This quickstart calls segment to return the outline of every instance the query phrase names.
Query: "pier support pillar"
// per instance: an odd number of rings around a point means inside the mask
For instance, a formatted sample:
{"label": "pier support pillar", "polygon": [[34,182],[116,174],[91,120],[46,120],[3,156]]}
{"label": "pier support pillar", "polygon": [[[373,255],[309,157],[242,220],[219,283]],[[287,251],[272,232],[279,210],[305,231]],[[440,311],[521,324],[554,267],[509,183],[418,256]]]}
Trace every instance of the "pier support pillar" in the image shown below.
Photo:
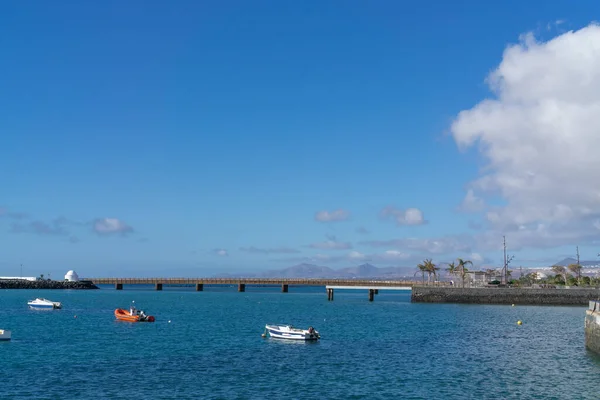
{"label": "pier support pillar", "polygon": [[287,293],[288,291],[288,284],[282,284],[282,291],[283,293]]}
{"label": "pier support pillar", "polygon": [[163,288],[163,284],[161,283],[157,283],[155,284],[155,288],[157,291],[161,291]]}
{"label": "pier support pillar", "polygon": [[374,299],[375,289],[369,289],[369,301],[373,301]]}
{"label": "pier support pillar", "polygon": [[327,289],[328,301],[333,301],[334,299],[334,289]]}
{"label": "pier support pillar", "polygon": [[241,283],[239,283],[238,286],[238,292],[245,292],[245,284]]}
{"label": "pier support pillar", "polygon": [[196,291],[203,291],[203,285],[202,283],[198,283],[194,286],[196,287]]}
{"label": "pier support pillar", "polygon": [[116,283],[115,286],[115,290],[122,290],[123,288],[123,284],[121,283]]}

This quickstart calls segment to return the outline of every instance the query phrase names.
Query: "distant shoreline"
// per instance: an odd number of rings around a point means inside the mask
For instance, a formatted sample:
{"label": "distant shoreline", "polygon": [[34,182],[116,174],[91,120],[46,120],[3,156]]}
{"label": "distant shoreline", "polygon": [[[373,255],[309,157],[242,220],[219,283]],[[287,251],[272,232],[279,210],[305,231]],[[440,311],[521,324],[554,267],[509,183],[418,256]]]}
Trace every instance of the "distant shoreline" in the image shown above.
{"label": "distant shoreline", "polygon": [[98,289],[100,288],[90,281],[64,281],[42,280],[31,281],[23,280],[0,280],[0,289],[72,289],[81,290]]}

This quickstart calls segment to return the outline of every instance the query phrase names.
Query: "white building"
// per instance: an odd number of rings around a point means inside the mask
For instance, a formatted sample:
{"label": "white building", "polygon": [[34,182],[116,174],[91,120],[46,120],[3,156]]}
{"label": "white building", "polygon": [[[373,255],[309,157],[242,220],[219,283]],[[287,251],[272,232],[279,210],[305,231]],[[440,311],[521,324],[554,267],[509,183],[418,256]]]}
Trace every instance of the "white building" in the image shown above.
{"label": "white building", "polygon": [[65,276],[64,280],[65,279],[67,281],[74,282],[79,281],[79,278],[76,272],[72,270],[69,270]]}

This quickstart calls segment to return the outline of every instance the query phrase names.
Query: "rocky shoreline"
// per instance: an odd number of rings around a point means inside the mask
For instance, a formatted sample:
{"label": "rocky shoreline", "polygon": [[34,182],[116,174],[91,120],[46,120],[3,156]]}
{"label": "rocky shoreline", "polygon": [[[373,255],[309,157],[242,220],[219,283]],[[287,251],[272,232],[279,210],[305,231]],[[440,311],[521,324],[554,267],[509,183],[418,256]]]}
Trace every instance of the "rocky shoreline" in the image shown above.
{"label": "rocky shoreline", "polygon": [[599,298],[600,290],[596,288],[543,289],[531,288],[465,288],[443,287],[424,287],[414,286],[412,292],[411,301],[422,303],[456,303],[479,304],[510,304],[533,305],[588,305],[589,301]]}
{"label": "rocky shoreline", "polygon": [[65,281],[41,280],[32,281],[20,280],[0,280],[0,289],[75,289],[79,290],[92,289],[100,289],[90,281],[79,281],[75,282]]}

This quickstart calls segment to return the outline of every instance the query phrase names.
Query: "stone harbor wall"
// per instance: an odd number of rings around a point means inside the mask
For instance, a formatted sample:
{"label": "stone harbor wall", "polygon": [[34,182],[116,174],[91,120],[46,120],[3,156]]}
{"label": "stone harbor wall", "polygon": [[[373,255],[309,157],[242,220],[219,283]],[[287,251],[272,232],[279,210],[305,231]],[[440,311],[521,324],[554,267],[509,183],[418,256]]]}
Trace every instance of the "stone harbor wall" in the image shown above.
{"label": "stone harbor wall", "polygon": [[481,304],[510,304],[533,305],[588,305],[589,301],[600,299],[600,289],[594,288],[570,288],[552,289],[514,288],[467,288],[445,287],[425,287],[415,286],[412,290],[411,302],[428,303],[458,303]]}
{"label": "stone harbor wall", "polygon": [[63,281],[41,280],[34,281],[18,280],[0,280],[0,289],[100,289],[90,281],[79,281],[75,282]]}

